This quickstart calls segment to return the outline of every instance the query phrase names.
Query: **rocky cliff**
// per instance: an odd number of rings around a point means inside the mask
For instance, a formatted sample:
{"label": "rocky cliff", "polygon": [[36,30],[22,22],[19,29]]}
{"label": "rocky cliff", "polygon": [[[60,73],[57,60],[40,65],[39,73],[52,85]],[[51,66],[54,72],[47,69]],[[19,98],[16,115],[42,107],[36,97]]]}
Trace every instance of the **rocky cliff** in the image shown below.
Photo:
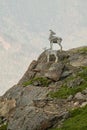
{"label": "rocky cliff", "polygon": [[[52,54],[50,57],[50,62],[47,62],[47,59],[45,51],[41,54],[37,60],[38,61],[32,61],[32,62],[27,70],[17,85],[15,85],[10,89],[1,97],[0,98],[0,128],[1,130],[5,129],[12,130],[18,129],[16,130],[46,130],[54,128],[55,129],[62,130],[66,130],[63,127],[63,123],[70,118],[70,111],[85,107],[87,104],[87,46],[83,47],[73,49],[66,51],[58,52],[57,57],[58,55],[58,61],[59,62],[55,63],[55,58]],[[68,130],[72,130],[68,128],[70,127],[67,127],[67,129]],[[86,127],[87,129],[87,124]]]}

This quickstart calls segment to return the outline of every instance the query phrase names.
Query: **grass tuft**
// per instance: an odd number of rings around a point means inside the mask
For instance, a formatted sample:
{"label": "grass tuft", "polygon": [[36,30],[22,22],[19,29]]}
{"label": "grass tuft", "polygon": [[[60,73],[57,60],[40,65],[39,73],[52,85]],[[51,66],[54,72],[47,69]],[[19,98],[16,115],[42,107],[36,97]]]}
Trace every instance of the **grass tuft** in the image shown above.
{"label": "grass tuft", "polygon": [[7,124],[3,124],[0,128],[0,130],[7,130],[7,126],[9,126]]}
{"label": "grass tuft", "polygon": [[78,51],[79,52],[84,54],[87,53],[87,47],[82,47],[84,48],[79,48]]}
{"label": "grass tuft", "polygon": [[36,81],[38,85],[36,86],[40,86],[40,85],[45,87],[49,87],[47,86],[49,85],[51,81],[49,79],[42,77],[36,77],[38,78],[34,78],[28,81],[23,83],[24,88],[25,87],[29,85],[34,85],[34,84]]}

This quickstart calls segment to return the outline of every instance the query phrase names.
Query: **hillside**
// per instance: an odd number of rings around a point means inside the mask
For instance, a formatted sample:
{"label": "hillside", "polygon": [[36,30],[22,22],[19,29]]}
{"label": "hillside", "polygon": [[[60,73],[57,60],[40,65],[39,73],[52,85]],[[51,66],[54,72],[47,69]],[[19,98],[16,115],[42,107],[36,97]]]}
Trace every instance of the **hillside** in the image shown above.
{"label": "hillside", "polygon": [[0,130],[16,130],[14,129],[21,130],[82,130],[86,130],[87,128],[87,46],[84,47],[81,47],[73,49],[67,51],[57,52],[58,60],[58,62],[55,62],[55,58],[53,54],[50,57],[50,62],[47,62],[46,52],[45,51],[41,54],[37,60],[37,61],[33,60],[29,67],[19,82],[10,89],[1,97],[0,98]]}

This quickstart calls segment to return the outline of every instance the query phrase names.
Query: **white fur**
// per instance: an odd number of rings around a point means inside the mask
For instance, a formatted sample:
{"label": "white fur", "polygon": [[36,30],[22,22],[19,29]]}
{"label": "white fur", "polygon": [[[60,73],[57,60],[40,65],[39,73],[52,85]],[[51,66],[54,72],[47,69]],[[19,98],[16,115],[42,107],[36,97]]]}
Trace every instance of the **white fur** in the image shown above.
{"label": "white fur", "polygon": [[[53,44],[58,44],[60,47],[60,51],[62,51],[62,47],[61,42],[62,42],[62,38],[55,36],[53,35],[57,34],[51,30],[49,30],[50,32],[49,38],[50,44],[50,48],[53,49]],[[55,41],[56,41],[56,42],[55,43]]]}
{"label": "white fur", "polygon": [[50,60],[50,55],[54,55],[56,59],[55,60],[56,63],[58,61],[57,50],[55,50],[43,48],[45,51],[47,58],[47,62],[51,61]]}

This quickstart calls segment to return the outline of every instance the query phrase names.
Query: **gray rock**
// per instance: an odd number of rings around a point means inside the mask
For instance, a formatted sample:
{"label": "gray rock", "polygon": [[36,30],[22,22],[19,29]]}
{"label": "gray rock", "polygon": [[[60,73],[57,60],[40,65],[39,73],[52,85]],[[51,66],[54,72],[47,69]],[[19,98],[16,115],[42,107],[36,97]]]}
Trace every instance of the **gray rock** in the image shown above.
{"label": "gray rock", "polygon": [[76,67],[83,66],[87,66],[87,57],[86,53],[84,57],[81,53],[76,53],[74,54],[69,58],[70,62],[71,65]]}
{"label": "gray rock", "polygon": [[45,113],[44,114],[42,110],[39,110],[39,112],[36,111],[35,108],[31,107],[30,108],[26,107],[26,109],[21,110],[21,108],[20,108],[15,111],[15,115],[16,114],[12,120],[10,120],[10,122],[8,126],[8,129],[13,130],[15,129],[20,130],[32,130],[39,129],[41,126],[43,121],[44,123],[47,119],[47,117]]}
{"label": "gray rock", "polygon": [[85,101],[86,99],[86,97],[80,92],[78,92],[75,96],[74,98],[78,100],[82,100]]}
{"label": "gray rock", "polygon": [[36,67],[37,71],[38,70],[40,71],[36,73],[35,77],[41,77],[45,75],[45,74],[48,70],[52,64],[51,62],[47,62],[43,63],[39,63]]}
{"label": "gray rock", "polygon": [[82,91],[82,94],[87,95],[87,89],[86,89]]}
{"label": "gray rock", "polygon": [[69,112],[68,111],[63,113],[62,114],[64,120],[69,118],[70,116]]}
{"label": "gray rock", "polygon": [[71,73],[72,75],[72,71],[64,71],[61,76],[61,78],[64,78],[70,75]]}
{"label": "gray rock", "polygon": [[72,101],[73,97],[73,95],[70,95],[67,99],[67,101]]}
{"label": "gray rock", "polygon": [[82,84],[84,81],[82,78],[78,77],[74,79],[67,82],[67,86],[70,88],[76,87]]}
{"label": "gray rock", "polygon": [[79,106],[81,107],[85,107],[87,105],[87,101],[85,102],[84,102]]}
{"label": "gray rock", "polygon": [[33,60],[29,66],[28,70],[32,70],[31,71],[35,69],[38,63],[36,60]]}
{"label": "gray rock", "polygon": [[53,71],[49,71],[49,72],[45,74],[45,78],[46,77],[54,81],[58,81],[60,79],[61,75],[61,73],[59,73],[55,70]]}
{"label": "gray rock", "polygon": [[47,73],[45,73],[45,77],[46,77],[55,81],[58,81],[60,78],[62,74],[64,66],[62,63],[53,63],[50,67]]}

